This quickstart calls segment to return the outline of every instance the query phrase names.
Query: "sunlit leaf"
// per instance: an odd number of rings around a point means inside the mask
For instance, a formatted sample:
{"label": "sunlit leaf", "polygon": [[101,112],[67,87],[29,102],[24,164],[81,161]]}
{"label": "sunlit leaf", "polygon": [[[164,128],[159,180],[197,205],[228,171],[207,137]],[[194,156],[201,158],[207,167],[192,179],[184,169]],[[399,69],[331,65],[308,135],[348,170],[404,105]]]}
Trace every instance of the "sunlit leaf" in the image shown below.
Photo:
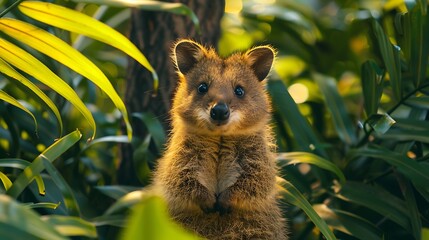
{"label": "sunlit leaf", "polygon": [[119,0],[73,0],[74,2],[91,3],[103,5],[107,5],[115,7],[123,7],[136,8],[144,10],[153,11],[157,11],[168,12],[176,14],[184,15],[190,17],[194,24],[197,32],[200,32],[200,26],[198,18],[192,10],[183,3],[175,3],[165,2],[150,0],[135,0],[131,1]]}
{"label": "sunlit leaf", "polygon": [[83,219],[78,217],[68,216],[52,215],[47,216],[43,216],[42,219],[50,225],[54,227],[58,232],[65,236],[83,236],[91,238],[97,238],[97,232],[95,226],[91,223]]}
{"label": "sunlit leaf", "polygon": [[0,171],[0,180],[2,181],[4,188],[6,191],[12,186],[12,182],[11,181],[7,176],[7,175]]}
{"label": "sunlit leaf", "polygon": [[44,208],[55,209],[53,210],[57,209],[60,204],[61,203],[55,203],[43,202],[39,202],[41,203],[37,203],[25,204],[24,205],[31,209],[40,208]]}
{"label": "sunlit leaf", "polygon": [[17,178],[13,183],[12,187],[7,191],[7,194],[14,198],[17,198],[25,188],[32,182],[36,175],[39,175],[44,169],[43,159],[46,159],[50,161],[54,161],[56,159],[67,150],[77,142],[81,138],[81,134],[77,129],[75,131],[63,137],[58,140],[44,151],[27,167],[24,170]]}
{"label": "sunlit leaf", "polygon": [[277,183],[278,183],[281,196],[288,202],[298,207],[304,211],[310,219],[318,228],[322,233],[326,239],[331,240],[335,240],[336,238],[335,236],[324,220],[318,215],[311,205],[306,199],[293,185],[281,178],[277,178]]}
{"label": "sunlit leaf", "polygon": [[352,122],[344,104],[343,100],[339,94],[336,84],[335,79],[323,75],[315,74],[314,79],[323,95],[326,102],[326,108],[330,111],[334,124],[337,133],[340,139],[349,145],[353,145],[356,143],[357,139],[355,132],[355,126]]}
{"label": "sunlit leaf", "polygon": [[106,93],[123,115],[126,124],[129,140],[132,136],[132,129],[128,117],[127,111],[123,102],[110,82],[101,70],[92,62],[79,52],[57,37],[33,25],[14,19],[0,19],[0,30],[20,41],[45,54],[61,63],[90,80],[99,87],[102,91]]}
{"label": "sunlit leaf", "polygon": [[109,26],[82,13],[57,5],[45,2],[27,1],[21,3],[19,6],[19,10],[28,16],[47,24],[73,32],[87,36],[110,45],[121,50],[133,58],[150,71],[154,79],[154,85],[155,91],[158,87],[158,77],[155,71],[146,58],[130,40]]}
{"label": "sunlit leaf", "polygon": [[63,126],[61,116],[58,109],[49,97],[39,88],[29,80],[23,76],[9,65],[9,64],[2,59],[0,57],[0,71],[1,73],[10,77],[18,81],[22,84],[28,88],[33,92],[51,109],[55,116],[59,125],[60,129],[60,134],[62,134]]}
{"label": "sunlit leaf", "polygon": [[335,209],[328,208],[326,205],[322,204],[312,206],[321,218],[325,220],[329,226],[335,229],[350,235],[356,238],[361,239],[366,239],[370,240],[372,239],[377,240],[382,239],[382,231],[369,221],[351,213]]}
{"label": "sunlit leaf", "polygon": [[25,206],[21,205],[17,202],[16,202],[7,195],[1,194],[0,197],[0,216],[2,216],[0,219],[0,227],[1,237],[4,239],[39,239],[62,240],[67,239],[57,232],[51,225],[46,223],[41,220],[37,213]]}
{"label": "sunlit leaf", "polygon": [[129,138],[126,136],[107,136],[105,137],[101,137],[89,142],[87,142],[82,151],[82,152],[86,150],[92,146],[99,143],[105,143],[109,142],[120,143],[129,143]]}
{"label": "sunlit leaf", "polygon": [[129,220],[129,224],[125,229],[122,235],[121,239],[125,240],[132,239],[140,239],[143,235],[145,239],[166,239],[189,240],[195,240],[199,238],[186,231],[174,222],[171,219],[167,214],[167,206],[160,197],[151,196],[151,197],[142,198],[138,205],[135,206]]}
{"label": "sunlit leaf", "polygon": [[54,90],[56,92],[72,103],[83,115],[88,121],[90,125],[93,130],[92,138],[94,138],[96,133],[96,126],[95,122],[91,113],[73,89],[41,62],[31,55],[26,51],[7,41],[3,39],[0,39],[0,54],[1,58],[6,61],[10,64],[32,76]]}
{"label": "sunlit leaf", "polygon": [[335,174],[336,174],[342,184],[346,181],[344,174],[342,172],[336,165],[329,161],[314,154],[305,152],[290,152],[288,153],[279,153],[277,157],[277,161],[278,161],[280,165],[286,164],[288,165],[292,165],[301,163],[305,163],[312,164],[326,170],[330,171]]}

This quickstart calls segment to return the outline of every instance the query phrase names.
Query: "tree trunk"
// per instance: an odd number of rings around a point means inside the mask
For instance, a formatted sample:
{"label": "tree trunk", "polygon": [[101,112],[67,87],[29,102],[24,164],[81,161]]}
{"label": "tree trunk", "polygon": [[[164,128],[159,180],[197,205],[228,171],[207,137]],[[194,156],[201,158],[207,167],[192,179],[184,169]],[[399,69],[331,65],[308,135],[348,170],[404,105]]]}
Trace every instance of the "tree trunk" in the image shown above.
{"label": "tree trunk", "polygon": [[[165,130],[168,131],[169,127],[168,121],[169,117],[168,112],[170,108],[171,100],[176,84],[177,79],[174,66],[171,61],[171,51],[172,45],[178,38],[190,38],[211,46],[216,46],[220,36],[220,20],[224,13],[225,1],[221,0],[216,1],[210,0],[182,0],[173,2],[180,2],[188,6],[197,16],[200,22],[201,32],[199,35],[193,23],[189,17],[165,12],[160,12],[133,10],[131,18],[130,39],[144,54],[155,69],[159,77],[159,92],[155,95],[153,89],[153,80],[150,72],[145,69],[139,64],[133,60],[130,60],[127,75],[126,84],[125,103],[129,113],[142,112],[151,112],[160,120],[163,125]],[[118,183],[129,185],[141,185],[136,175],[133,162],[133,147],[129,144],[125,144],[121,146],[121,160],[118,172]],[[134,136],[143,140],[147,133],[141,122],[133,121],[133,126]]]}

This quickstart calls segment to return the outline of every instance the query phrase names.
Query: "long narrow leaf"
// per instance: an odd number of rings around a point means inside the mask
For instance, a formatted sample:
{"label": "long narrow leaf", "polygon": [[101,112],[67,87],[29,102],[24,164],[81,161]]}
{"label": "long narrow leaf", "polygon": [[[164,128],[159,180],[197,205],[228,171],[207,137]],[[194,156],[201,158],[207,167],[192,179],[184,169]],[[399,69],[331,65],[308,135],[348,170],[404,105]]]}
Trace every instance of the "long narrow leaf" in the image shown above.
{"label": "long narrow leaf", "polygon": [[2,100],[18,108],[19,108],[24,111],[28,114],[33,118],[36,130],[37,132],[37,122],[35,116],[24,106],[16,100],[16,99],[9,95],[7,93],[0,89],[0,100]]}
{"label": "long narrow leaf", "polygon": [[81,218],[69,216],[50,215],[42,217],[43,220],[48,223],[52,226],[60,233],[65,236],[83,236],[91,238],[97,238],[97,233],[95,225]]}
{"label": "long narrow leaf", "polygon": [[329,226],[335,229],[348,234],[359,239],[376,240],[382,239],[382,231],[375,226],[370,222],[358,216],[351,213],[329,208],[323,204],[313,205],[314,210],[329,224]]}
{"label": "long narrow leaf", "polygon": [[102,91],[106,93],[123,115],[126,124],[129,140],[132,136],[132,130],[127,111],[123,102],[110,82],[101,70],[96,65],[75,49],[73,48],[57,37],[33,25],[14,19],[0,19],[0,31],[2,31],[14,38],[49,56],[90,80],[99,87]]}
{"label": "long narrow leaf", "polygon": [[361,72],[362,76],[361,85],[362,83],[362,91],[364,98],[364,105],[367,116],[377,113],[378,108],[382,94],[383,89],[384,77],[385,76],[384,71],[382,71],[374,61],[370,60],[362,64]]}
{"label": "long narrow leaf", "polygon": [[399,54],[400,50],[399,47],[393,45],[388,38],[384,32],[384,31],[380,25],[376,20],[372,20],[371,24],[372,30],[374,34],[376,39],[376,43],[378,46],[386,69],[390,77],[390,81],[392,88],[394,96],[398,102],[402,97],[402,86],[401,71],[401,67],[399,59]]}
{"label": "long narrow leaf", "polygon": [[7,176],[7,175],[0,171],[0,179],[3,184],[4,187],[6,191],[12,186],[12,182],[11,181]]}
{"label": "long narrow leaf", "polygon": [[95,136],[96,132],[96,125],[93,117],[91,113],[73,89],[47,67],[42,63],[26,51],[7,41],[3,39],[0,39],[0,54],[1,58],[17,68],[36,78],[37,79],[54,90],[56,92],[72,103],[83,115],[88,121],[93,131],[92,140]]}
{"label": "long narrow leaf", "polygon": [[301,193],[291,184],[281,178],[276,178],[279,185],[280,192],[286,201],[297,206],[305,212],[310,219],[319,229],[325,237],[326,239],[331,240],[335,240],[336,238],[335,236],[324,220],[318,215],[311,205]]}
{"label": "long narrow leaf", "polygon": [[277,160],[281,166],[285,161],[287,165],[291,165],[295,164],[304,163],[312,164],[326,170],[330,171],[338,176],[339,179],[341,183],[345,183],[346,180],[344,175],[342,172],[336,165],[329,161],[314,154],[305,152],[292,152],[288,153],[279,153],[277,157]]}
{"label": "long narrow leaf", "polygon": [[290,95],[282,81],[268,81],[268,89],[272,98],[273,104],[276,109],[283,119],[287,121],[299,146],[301,147],[303,151],[311,152],[315,152],[322,156],[326,156],[326,153],[323,148],[321,148],[322,145],[314,133],[310,125],[307,120],[303,117],[298,108],[296,104]]}
{"label": "long narrow leaf", "polygon": [[[15,168],[24,169],[30,165],[31,163],[25,160],[21,159],[0,159],[0,167],[10,167]],[[43,196],[44,194],[45,196],[45,187],[44,182],[41,176],[40,175],[36,175],[35,178],[36,183],[37,183],[39,194]]]}
{"label": "long narrow leaf", "polygon": [[151,72],[154,79],[154,88],[158,89],[158,77],[155,71],[146,58],[138,49],[135,45],[134,45],[124,36],[109,26],[90,17],[82,13],[54,4],[43,2],[27,1],[20,4],[19,7],[20,11],[30,17],[47,24],[73,32],[87,36],[105,43],[119,49],[132,57]]}
{"label": "long narrow leaf", "polygon": [[27,185],[28,186],[32,181],[36,175],[40,174],[44,169],[43,159],[47,159],[52,162],[72,146],[81,138],[81,134],[77,129],[75,131],[63,137],[50,146],[43,152],[32,162],[30,166],[26,167],[22,173],[17,177],[12,186],[7,193],[9,195],[14,198],[17,198]]}
{"label": "long narrow leaf", "polygon": [[323,95],[326,102],[326,108],[330,111],[334,124],[337,133],[340,139],[350,145],[356,144],[357,138],[355,132],[355,127],[351,120],[344,104],[344,101],[339,94],[337,88],[335,80],[332,78],[321,75],[316,74],[314,77],[315,81],[318,85]]}
{"label": "long narrow leaf", "polygon": [[56,118],[60,128],[60,136],[62,133],[63,129],[63,125],[62,121],[61,116],[58,109],[49,97],[39,88],[29,80],[23,76],[9,65],[9,64],[2,59],[0,57],[0,72],[18,81],[22,84],[28,88],[38,96],[51,110],[54,114]]}
{"label": "long narrow leaf", "polygon": [[[406,205],[404,201],[396,197],[388,192],[382,188],[363,184],[356,182],[348,182],[342,186],[335,188],[336,193],[336,197],[340,198],[340,199],[358,204],[373,210],[390,219],[407,230],[410,230],[410,224],[407,211]],[[386,201],[387,198],[390,201]]]}
{"label": "long narrow leaf", "polygon": [[24,205],[31,209],[40,208],[42,208],[55,209],[53,210],[57,209],[60,204],[60,203],[41,202],[39,203],[34,203]]}
{"label": "long narrow leaf", "polygon": [[44,157],[42,160],[45,168],[51,177],[53,181],[60,190],[62,194],[64,201],[64,203],[69,213],[69,215],[76,216],[80,216],[80,210],[75,197],[73,191],[62,176],[58,171],[53,165],[51,162],[53,160],[48,160]]}
{"label": "long narrow leaf", "polygon": [[[66,239],[54,229],[51,225],[46,223],[41,220],[39,215],[38,215],[32,210],[23,205],[16,202],[8,196],[3,194],[4,195],[0,195],[0,231],[2,234],[2,239],[39,239],[62,240]],[[20,238],[25,237],[27,238]]]}
{"label": "long narrow leaf", "polygon": [[427,184],[429,181],[429,167],[416,161],[409,158],[405,155],[393,152],[387,149],[380,147],[374,146],[370,148],[360,149],[356,151],[352,151],[350,156],[353,158],[360,157],[369,157],[383,160],[390,164],[394,166],[416,185],[421,186],[426,186],[426,189],[429,189],[429,187]]}

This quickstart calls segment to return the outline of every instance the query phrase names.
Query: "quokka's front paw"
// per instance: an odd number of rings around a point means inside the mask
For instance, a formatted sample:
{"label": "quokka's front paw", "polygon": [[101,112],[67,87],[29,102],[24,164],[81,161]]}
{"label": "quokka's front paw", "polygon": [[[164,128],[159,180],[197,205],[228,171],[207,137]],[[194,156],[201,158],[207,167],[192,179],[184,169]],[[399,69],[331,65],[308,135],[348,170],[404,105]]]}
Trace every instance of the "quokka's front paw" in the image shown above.
{"label": "quokka's front paw", "polygon": [[203,212],[207,213],[211,213],[216,211],[215,208],[216,198],[214,194],[211,194],[207,191],[200,191],[195,200]]}
{"label": "quokka's front paw", "polygon": [[232,208],[231,204],[232,202],[232,197],[231,190],[228,190],[228,189],[223,192],[219,194],[216,198],[215,208],[221,215],[226,214],[231,212]]}

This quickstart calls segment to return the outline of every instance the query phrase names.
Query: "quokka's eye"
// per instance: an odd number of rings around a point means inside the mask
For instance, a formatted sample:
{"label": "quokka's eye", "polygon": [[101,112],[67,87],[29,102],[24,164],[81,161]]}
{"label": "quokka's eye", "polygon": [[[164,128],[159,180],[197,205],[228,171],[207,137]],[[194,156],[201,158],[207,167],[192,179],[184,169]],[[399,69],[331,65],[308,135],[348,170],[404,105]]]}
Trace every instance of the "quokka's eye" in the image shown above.
{"label": "quokka's eye", "polygon": [[235,95],[239,97],[243,97],[245,92],[244,93],[244,89],[240,86],[237,86],[234,90]]}
{"label": "quokka's eye", "polygon": [[198,87],[197,91],[199,92],[197,93],[203,94],[207,92],[208,92],[208,85],[205,83],[201,83]]}

